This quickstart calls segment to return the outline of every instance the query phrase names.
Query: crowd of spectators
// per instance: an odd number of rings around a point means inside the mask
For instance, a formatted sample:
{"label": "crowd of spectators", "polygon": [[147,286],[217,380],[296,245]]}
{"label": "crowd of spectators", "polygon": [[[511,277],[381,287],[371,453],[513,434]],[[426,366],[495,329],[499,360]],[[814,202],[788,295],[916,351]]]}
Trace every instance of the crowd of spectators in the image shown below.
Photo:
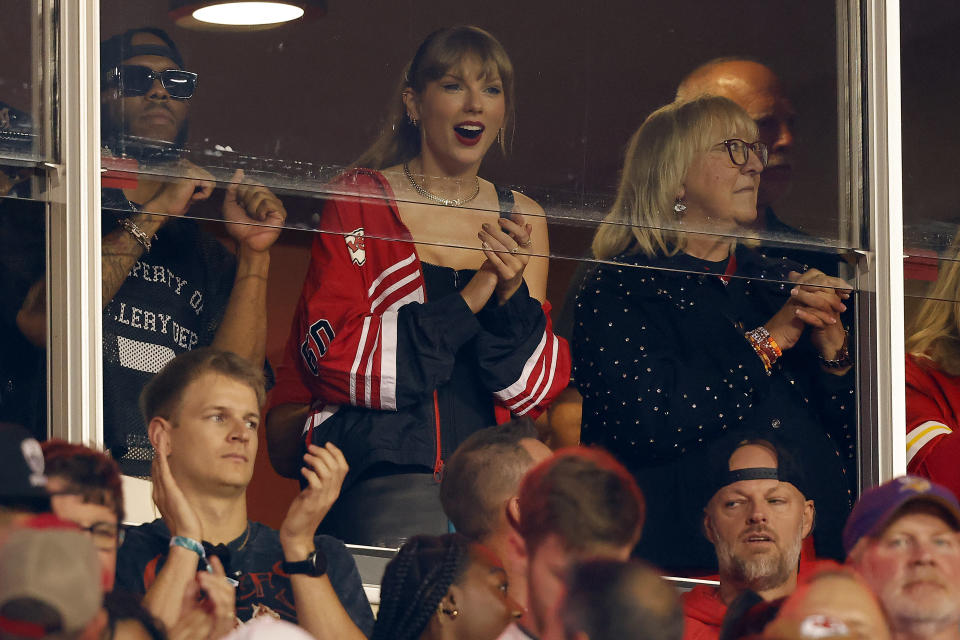
{"label": "crowd of spectators", "polygon": [[[537,202],[478,177],[483,156],[513,130],[513,64],[495,37],[473,26],[431,33],[406,66],[389,128],[335,185],[351,194],[325,204],[276,385],[264,355],[268,255],[287,213],[276,194],[234,173],[221,209],[237,248],[234,256],[181,216],[213,192],[212,176],[178,156],[196,79],[165,32],[134,29],[104,42],[104,142],[109,152],[181,171],[178,176],[105,191],[104,268],[105,451],[56,440],[41,443],[17,424],[0,426],[0,638],[333,638],[510,640],[811,638],[960,639],[960,505],[951,490],[918,476],[899,477],[855,499],[851,340],[844,321],[851,288],[805,254],[771,256],[735,239],[738,229],[785,231],[771,208],[789,180],[790,110],[771,71],[752,61],[720,59],[698,69],[681,84],[677,100],[649,115],[628,144],[617,200],[593,241],[594,257],[608,261],[583,274],[573,305],[572,347],[554,332],[545,295],[549,247],[545,219]],[[277,529],[249,519],[246,499],[262,432],[275,468],[301,486]],[[29,270],[21,281],[15,323],[23,339],[41,350],[46,341],[43,275]],[[346,542],[397,548],[382,577],[375,612]],[[557,397],[575,407],[578,445],[550,450],[540,431]],[[953,430],[929,421],[915,425],[917,465],[949,465],[929,453]],[[439,243],[433,216],[437,203],[454,210],[471,201],[487,218],[452,215]],[[128,527],[124,509],[144,503],[146,487],[160,518]],[[682,594],[664,575],[677,570],[710,578]],[[22,391],[43,372],[32,363],[7,398],[38,397]],[[125,493],[121,472],[143,479],[138,493]],[[158,300],[152,288],[162,276],[167,299]],[[165,344],[172,316],[176,348]],[[758,95],[778,96],[764,109]],[[481,250],[463,249],[476,236]]]}
{"label": "crowd of spectators", "polygon": [[[338,495],[348,469],[336,447],[312,447],[305,457],[305,487],[291,505],[279,532],[247,519],[244,494],[251,477],[263,383],[261,370],[231,353],[204,347],[175,358],[145,389],[141,403],[154,413],[149,432],[159,454],[154,461],[154,497],[162,518],[136,527],[123,526],[123,500],[118,465],[104,453],[58,440],[40,444],[17,425],[0,426],[0,632],[1,638],[429,638],[581,640],[630,637],[675,640],[766,638],[950,639],[960,637],[960,505],[950,490],[915,476],[902,476],[863,493],[843,529],[844,564],[812,558],[813,546],[804,544],[815,524],[816,504],[806,497],[805,471],[777,441],[749,437],[712,453],[704,474],[715,491],[701,510],[704,535],[715,546],[719,579],[682,594],[658,569],[631,557],[647,523],[644,497],[628,470],[601,448],[577,447],[551,452],[538,446],[533,425],[524,420],[478,432],[452,457],[442,491],[445,507],[463,532],[410,537],[388,564],[382,581],[376,622],[353,559],[340,541],[314,533]],[[489,485],[465,480],[496,477]],[[463,486],[459,501],[450,493]]]}

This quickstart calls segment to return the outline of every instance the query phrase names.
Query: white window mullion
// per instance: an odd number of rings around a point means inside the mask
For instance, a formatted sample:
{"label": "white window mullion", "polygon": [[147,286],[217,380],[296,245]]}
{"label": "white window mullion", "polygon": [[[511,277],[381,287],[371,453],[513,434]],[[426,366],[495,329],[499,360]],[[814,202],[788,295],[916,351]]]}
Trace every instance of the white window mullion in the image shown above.
{"label": "white window mullion", "polygon": [[[53,23],[58,33],[59,51],[59,163],[50,175],[51,208],[48,223],[48,267],[47,308],[49,312],[48,365],[48,404],[52,436],[98,447],[103,446],[102,399],[100,190],[99,46],[99,2],[95,0],[60,0],[58,18]],[[43,63],[54,65],[53,58]]]}
{"label": "white window mullion", "polygon": [[875,349],[877,384],[873,402],[876,413],[877,481],[881,482],[906,472],[904,345],[904,315],[902,163],[899,0],[868,0],[865,4],[866,34],[866,89],[868,198],[871,252],[874,258],[868,277],[872,291],[876,333]]}

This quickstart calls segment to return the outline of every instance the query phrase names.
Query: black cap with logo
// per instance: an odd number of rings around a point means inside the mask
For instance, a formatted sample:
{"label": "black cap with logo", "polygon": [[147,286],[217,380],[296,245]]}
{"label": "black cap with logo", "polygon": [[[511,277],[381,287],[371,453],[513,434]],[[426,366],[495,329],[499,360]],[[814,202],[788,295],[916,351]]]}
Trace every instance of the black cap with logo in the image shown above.
{"label": "black cap with logo", "polygon": [[0,423],[0,505],[35,512],[50,511],[50,500],[46,487],[47,479],[44,473],[44,457],[39,443],[22,427],[10,424]]}

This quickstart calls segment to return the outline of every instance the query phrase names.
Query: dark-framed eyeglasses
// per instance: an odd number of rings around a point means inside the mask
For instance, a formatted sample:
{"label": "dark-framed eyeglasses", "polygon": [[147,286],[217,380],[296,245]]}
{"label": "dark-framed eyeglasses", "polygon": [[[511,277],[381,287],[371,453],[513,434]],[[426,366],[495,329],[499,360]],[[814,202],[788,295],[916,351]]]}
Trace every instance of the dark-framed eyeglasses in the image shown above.
{"label": "dark-framed eyeglasses", "polygon": [[90,533],[95,547],[102,550],[111,551],[117,549],[123,542],[125,535],[125,527],[112,523],[100,521],[86,527],[78,525],[79,530]]}
{"label": "dark-framed eyeglasses", "polygon": [[749,159],[749,155],[751,151],[756,155],[763,167],[767,167],[769,150],[766,144],[760,141],[749,143],[741,139],[729,139],[722,142],[725,147],[732,162],[737,166],[742,166],[746,165]]}
{"label": "dark-framed eyeglasses", "polygon": [[157,71],[142,65],[120,65],[112,70],[110,80],[118,86],[125,97],[146,95],[149,91],[155,80],[159,80],[164,88],[171,97],[180,100],[185,100],[191,98],[195,91],[198,77],[196,73],[179,69],[168,69]]}

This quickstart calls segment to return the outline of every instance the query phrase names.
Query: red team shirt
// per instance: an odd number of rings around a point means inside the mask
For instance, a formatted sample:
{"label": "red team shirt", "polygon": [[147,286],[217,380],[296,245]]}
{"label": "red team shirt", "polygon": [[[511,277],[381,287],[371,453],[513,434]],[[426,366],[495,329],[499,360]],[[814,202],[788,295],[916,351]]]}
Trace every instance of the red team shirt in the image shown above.
{"label": "red team shirt", "polygon": [[945,486],[956,494],[960,494],[960,440],[955,433],[960,425],[960,377],[951,376],[938,369],[936,363],[928,358],[907,354],[906,359],[905,377],[906,381],[906,425],[907,467],[908,473],[925,477]]}

